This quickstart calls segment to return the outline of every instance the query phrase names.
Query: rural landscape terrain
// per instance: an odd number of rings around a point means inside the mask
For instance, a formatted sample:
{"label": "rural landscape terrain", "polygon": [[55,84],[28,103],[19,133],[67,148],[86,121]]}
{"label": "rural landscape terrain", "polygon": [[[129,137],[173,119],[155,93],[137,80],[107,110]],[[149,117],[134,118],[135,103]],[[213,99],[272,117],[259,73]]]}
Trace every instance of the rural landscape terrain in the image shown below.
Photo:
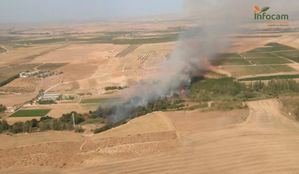
{"label": "rural landscape terrain", "polygon": [[177,93],[170,96],[163,97],[132,109],[128,118],[112,124],[108,118],[114,111],[114,105],[125,105],[126,99],[124,93],[133,86],[144,83],[149,79],[156,76],[161,64],[169,59],[182,33],[195,26],[192,20],[165,20],[156,22],[99,23],[16,26],[5,25],[0,27],[0,160],[0,173],[33,174],[52,174],[99,173],[103,174],[130,173],[252,173],[299,173],[299,28],[295,26],[280,28],[256,28],[255,24],[247,25],[246,30],[251,34],[237,34],[229,36],[233,44],[223,52],[216,55],[216,59],[206,62],[206,68],[203,72],[193,75],[189,85],[182,85]]}

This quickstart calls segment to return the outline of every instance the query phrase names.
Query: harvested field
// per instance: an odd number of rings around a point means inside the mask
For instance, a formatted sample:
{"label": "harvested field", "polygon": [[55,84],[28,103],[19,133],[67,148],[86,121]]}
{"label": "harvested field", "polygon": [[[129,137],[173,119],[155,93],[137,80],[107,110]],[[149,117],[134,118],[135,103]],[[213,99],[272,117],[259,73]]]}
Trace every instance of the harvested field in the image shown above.
{"label": "harvested field", "polygon": [[[97,65],[95,65],[91,63],[78,63],[74,64],[69,64],[63,67],[58,70],[59,71],[63,72],[64,80],[66,82],[79,80],[90,77],[91,76],[95,73],[97,69]],[[80,73],[83,72],[85,73]]]}
{"label": "harvested field", "polygon": [[116,55],[115,57],[124,57],[128,55],[139,47],[141,45],[131,45],[129,46],[125,49]]}
{"label": "harvested field", "polygon": [[43,105],[27,106],[24,106],[23,109],[28,110],[51,110],[46,114],[54,118],[59,118],[64,114],[69,113],[74,111],[80,113],[87,113],[90,111],[94,111],[100,106],[97,104],[87,104],[69,103],[61,103],[57,104]]}
{"label": "harvested field", "polygon": [[102,61],[108,58],[109,57],[113,57],[118,53],[125,49],[128,46],[124,45],[123,45],[101,44],[73,44],[75,45],[70,45],[67,47],[59,49],[48,54],[38,58],[38,59],[34,60],[34,62],[39,63],[80,63],[86,63],[91,62],[95,63],[95,61]]}
{"label": "harvested field", "polygon": [[52,71],[64,66],[68,64],[65,63],[45,63],[47,64],[43,64],[37,67],[39,68],[36,69],[43,71]]}
{"label": "harvested field", "polygon": [[[2,67],[0,69],[0,84],[13,77],[18,75],[21,72],[26,71],[30,71],[35,70],[33,69],[39,65],[40,64],[20,64],[18,65],[17,63],[17,65]],[[2,86],[1,84],[0,86]]]}
{"label": "harvested field", "polygon": [[67,141],[72,142],[79,142],[84,140],[84,137],[83,137],[79,134],[71,132],[66,132],[68,131],[62,132],[53,131],[49,131],[47,132],[43,132],[28,134],[20,134],[9,136],[11,135],[0,134],[0,140],[1,138],[2,142],[0,145],[0,149],[5,149],[15,147],[19,147],[30,146],[30,145],[46,143],[51,142],[63,142]]}
{"label": "harvested field", "polygon": [[165,171],[173,173],[217,173],[247,173],[251,171],[255,173],[297,173],[298,153],[298,131],[299,125],[280,113],[281,104],[275,100],[264,100],[247,103],[250,109],[249,115],[247,110],[237,110],[225,112],[201,112],[197,111],[185,112],[159,112],[131,120],[129,123],[83,140],[79,138],[74,142],[67,140],[60,140],[56,142],[29,145],[12,149],[9,145],[11,140],[7,141],[0,153],[3,158],[1,164],[2,168],[1,172],[15,172],[21,168],[23,173],[47,173],[46,168],[50,168],[60,173],[108,173],[165,173]]}
{"label": "harvested field", "polygon": [[51,105],[47,105],[32,107],[28,107],[31,109],[44,109],[48,108],[52,110],[46,115],[48,115],[55,118],[60,118],[63,114],[72,112],[74,111],[80,113],[88,113],[89,111],[93,111],[97,109],[98,107],[98,105],[96,104],[85,104],[83,105],[75,103],[63,103],[59,104]]}
{"label": "harvested field", "polygon": [[0,87],[0,91],[2,92],[15,93],[31,93],[35,92],[38,85],[40,81],[39,79],[32,77],[28,77],[30,78],[20,78],[16,79],[8,84],[2,87]]}
{"label": "harvested field", "polygon": [[91,139],[95,140],[111,137],[124,137],[141,134],[145,134],[155,132],[167,132],[175,130],[171,121],[161,112],[157,112],[155,113],[149,114],[145,116],[132,120],[126,124],[112,129],[99,134],[97,134]]}
{"label": "harvested field", "polygon": [[288,117],[289,118],[293,120],[298,122],[299,121],[298,118],[299,120],[298,112],[299,100],[299,96],[297,95],[292,95],[288,96],[284,96],[279,98],[279,99],[281,102],[283,106],[283,111]]}
{"label": "harvested field", "polygon": [[[0,67],[14,65],[30,64],[36,64],[30,62],[36,58],[40,59],[39,58],[44,56],[52,51],[53,51],[65,46],[66,45],[42,45],[44,46],[36,45],[38,46],[25,47],[21,47],[13,49],[12,49],[8,52],[4,54],[0,54]],[[40,64],[41,63],[37,63],[38,64]]]}
{"label": "harvested field", "polygon": [[[82,134],[70,132],[41,132],[32,134],[0,135],[0,173],[39,174],[74,174],[78,173],[98,174],[131,173],[129,174],[202,173],[210,174],[217,173],[270,173],[299,173],[299,138],[298,133],[299,125],[294,118],[288,119],[281,111],[282,107],[280,102],[275,99],[255,101],[246,103],[249,109],[241,109],[226,111],[189,111],[155,112],[129,121],[128,123],[98,134],[91,134],[92,130],[102,125],[88,125],[90,129]],[[19,117],[10,117],[6,119],[10,123],[39,118],[37,110],[50,110],[46,113],[53,117],[57,118],[66,113],[73,111],[84,113],[90,110],[96,110],[99,104],[104,104],[113,100],[119,101],[118,94],[104,96],[106,86],[130,86],[147,78],[154,76],[160,63],[168,58],[176,43],[167,41],[176,39],[178,29],[170,29],[172,33],[160,31],[161,27],[167,29],[170,25],[165,22],[159,23],[126,24],[120,25],[116,23],[109,27],[104,24],[95,24],[90,28],[83,25],[78,28],[69,25],[65,28],[54,27],[46,30],[33,27],[28,31],[17,31],[25,44],[29,42],[40,45],[22,46],[0,55],[0,60],[8,60],[7,53],[13,57],[7,62],[0,61],[0,65],[12,64],[25,58],[26,63],[36,64],[35,69],[63,72],[62,74],[41,79],[38,84],[20,79],[13,81],[5,87],[13,89],[13,85],[37,87],[36,92],[40,89],[78,96],[78,100],[50,105],[25,106]],[[234,53],[225,55],[219,67],[213,68],[229,76],[242,77],[246,76],[246,80],[260,80],[272,78],[298,78],[299,67],[296,63],[298,57],[296,49],[276,42],[288,43],[299,48],[297,33],[289,34],[266,35],[257,33],[258,36],[240,37],[235,44]],[[27,93],[23,95],[10,94],[0,95],[0,104],[14,104],[26,100],[31,99],[36,95]],[[47,50],[54,49],[54,43],[63,42],[65,38],[71,38],[68,42],[77,43],[43,54]],[[286,105],[292,108],[298,105],[297,98],[287,99]],[[212,105],[226,105],[230,101],[219,102],[215,101]],[[121,45],[105,44],[97,44],[101,42],[117,43]],[[282,110],[287,113],[294,110],[286,107]],[[44,33],[57,34],[57,37],[49,37]],[[25,114],[23,110],[27,109],[32,113]],[[34,33],[35,37],[31,37],[29,33]],[[208,107],[210,103],[203,103]],[[37,115],[28,117],[23,115]]]}
{"label": "harvested field", "polygon": [[0,95],[0,103],[5,105],[8,106],[19,105],[24,103],[25,102],[29,101],[34,97],[37,95],[33,93],[26,93],[24,94],[6,94]]}
{"label": "harvested field", "polygon": [[18,122],[23,122],[30,121],[34,119],[40,120],[39,119],[41,118],[39,117],[8,117],[4,119],[11,125],[14,124]]}
{"label": "harvested field", "polygon": [[119,98],[85,98],[87,99],[82,99],[80,103],[83,104],[103,104],[108,103],[121,102],[121,99]]}
{"label": "harvested field", "polygon": [[219,111],[203,112],[197,110],[193,111],[182,111],[165,113],[165,114],[173,123],[176,130],[182,134],[188,134],[200,131],[219,130],[224,128],[230,125],[244,122],[247,118],[249,114],[248,110],[244,109],[239,109],[241,110],[225,111],[219,115]]}
{"label": "harvested field", "polygon": [[[113,173],[119,171],[126,173],[163,173],[167,172],[174,173],[247,173],[249,171],[255,173],[295,173],[299,171],[296,164],[298,160],[298,140],[297,129],[298,125],[289,120],[278,112],[279,105],[276,101],[270,100],[254,102],[249,103],[250,111],[250,115],[245,121],[234,124],[228,125],[218,129],[213,128],[199,131],[199,130],[185,136],[181,136],[181,140],[184,142],[180,148],[172,152],[159,154],[123,161],[116,163],[105,164],[93,167],[87,167],[83,169],[70,170],[70,172],[79,173],[88,171],[90,173]],[[181,120],[187,119],[187,117],[182,118],[176,117]],[[185,129],[190,127],[183,126],[182,128]],[[207,119],[207,123],[211,123]]]}

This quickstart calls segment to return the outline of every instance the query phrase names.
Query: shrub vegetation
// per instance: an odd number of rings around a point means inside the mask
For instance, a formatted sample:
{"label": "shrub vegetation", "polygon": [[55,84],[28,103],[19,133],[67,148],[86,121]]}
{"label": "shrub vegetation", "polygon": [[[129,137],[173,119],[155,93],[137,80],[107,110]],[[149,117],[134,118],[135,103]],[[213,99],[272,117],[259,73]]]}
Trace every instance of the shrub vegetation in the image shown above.
{"label": "shrub vegetation", "polygon": [[2,113],[6,111],[7,110],[6,106],[5,106],[1,104],[0,105],[0,113]]}

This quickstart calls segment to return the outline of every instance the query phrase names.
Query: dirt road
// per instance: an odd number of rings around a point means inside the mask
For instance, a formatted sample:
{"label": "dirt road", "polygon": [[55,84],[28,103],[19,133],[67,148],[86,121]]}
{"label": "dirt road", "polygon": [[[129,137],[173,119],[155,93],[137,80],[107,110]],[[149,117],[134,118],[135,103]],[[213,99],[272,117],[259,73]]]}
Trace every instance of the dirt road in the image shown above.
{"label": "dirt road", "polygon": [[96,167],[85,168],[80,170],[71,170],[66,173],[114,173],[112,174],[121,173],[140,174],[151,173],[155,174],[160,173],[205,173],[209,174],[214,173],[272,173],[299,173],[299,129],[298,124],[286,118],[280,111],[280,105],[278,101],[274,100],[265,100],[263,101],[249,102],[250,114],[246,121],[239,124],[227,126],[226,128],[219,130],[193,133],[182,138],[182,146],[173,152],[164,154],[159,154],[147,157],[104,165],[100,165]]}

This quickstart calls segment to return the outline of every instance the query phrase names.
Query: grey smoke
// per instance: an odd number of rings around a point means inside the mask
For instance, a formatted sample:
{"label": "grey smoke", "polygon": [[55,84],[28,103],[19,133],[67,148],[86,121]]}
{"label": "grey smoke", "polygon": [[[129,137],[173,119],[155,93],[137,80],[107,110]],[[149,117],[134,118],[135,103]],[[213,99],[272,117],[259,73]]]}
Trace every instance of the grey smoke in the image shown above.
{"label": "grey smoke", "polygon": [[[178,91],[181,84],[189,84],[193,73],[204,72],[207,68],[206,62],[210,60],[215,59],[217,54],[226,50],[230,45],[230,35],[242,32],[242,25],[247,23],[252,22],[253,10],[253,6],[256,4],[263,6],[264,5],[263,1],[241,0],[227,0],[223,1],[213,0],[186,0],[185,5],[188,15],[197,19],[193,21],[196,25],[195,27],[181,34],[180,39],[170,58],[162,63],[156,76],[147,80],[149,82],[139,84],[128,89],[124,93],[127,98],[128,102],[117,107],[116,113],[111,116],[110,121],[114,123],[128,119],[130,109],[140,106],[145,106],[150,102],[162,97],[170,96]],[[278,2],[274,0],[274,4]]]}

